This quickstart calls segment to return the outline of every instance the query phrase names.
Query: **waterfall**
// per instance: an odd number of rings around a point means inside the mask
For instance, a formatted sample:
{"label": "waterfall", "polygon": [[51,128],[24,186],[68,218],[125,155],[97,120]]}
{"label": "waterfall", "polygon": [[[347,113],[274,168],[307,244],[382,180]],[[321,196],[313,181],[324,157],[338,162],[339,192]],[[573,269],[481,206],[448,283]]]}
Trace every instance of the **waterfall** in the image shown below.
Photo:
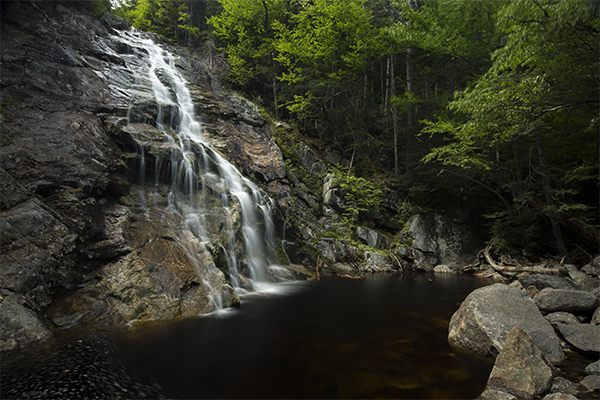
{"label": "waterfall", "polygon": [[[229,162],[213,149],[203,136],[202,124],[196,117],[191,95],[182,76],[176,68],[174,56],[137,31],[120,32],[113,38],[125,45],[128,54],[119,54],[129,67],[134,77],[132,104],[127,114],[128,123],[141,123],[150,124],[163,134],[162,142],[171,149],[169,160],[157,156],[154,163],[148,162],[148,155],[143,146],[137,149],[140,171],[138,177],[141,184],[159,186],[159,176],[169,187],[167,210],[181,214],[189,231],[204,244],[211,242],[211,234],[208,228],[207,194],[219,202],[225,215],[229,215],[224,228],[228,237],[217,246],[224,256],[231,284],[239,292],[254,288],[256,282],[265,282],[268,277],[268,268],[278,263],[275,248],[275,229],[272,215],[275,205],[255,184],[246,178]],[[209,278],[210,270],[201,272],[199,267],[199,273],[204,273],[203,282],[212,289]],[[214,302],[218,309],[220,299],[215,294]],[[234,216],[237,210],[241,214],[238,222]]]}

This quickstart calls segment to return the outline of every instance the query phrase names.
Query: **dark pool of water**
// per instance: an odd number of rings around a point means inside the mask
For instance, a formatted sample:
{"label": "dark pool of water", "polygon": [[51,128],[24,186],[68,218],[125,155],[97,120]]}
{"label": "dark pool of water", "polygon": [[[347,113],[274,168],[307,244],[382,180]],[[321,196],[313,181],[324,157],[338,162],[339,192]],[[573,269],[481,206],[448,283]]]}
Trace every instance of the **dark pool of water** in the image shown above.
{"label": "dark pool of water", "polygon": [[399,399],[474,398],[483,390],[492,365],[450,347],[446,340],[449,319],[469,292],[490,282],[467,276],[440,274],[407,274],[403,275],[373,275],[360,280],[338,278],[281,285],[264,293],[244,295],[241,308],[173,323],[147,324],[125,333],[107,335],[96,333],[81,336],[63,335],[48,348],[33,350],[2,367],[2,398],[254,398],[395,398]]}

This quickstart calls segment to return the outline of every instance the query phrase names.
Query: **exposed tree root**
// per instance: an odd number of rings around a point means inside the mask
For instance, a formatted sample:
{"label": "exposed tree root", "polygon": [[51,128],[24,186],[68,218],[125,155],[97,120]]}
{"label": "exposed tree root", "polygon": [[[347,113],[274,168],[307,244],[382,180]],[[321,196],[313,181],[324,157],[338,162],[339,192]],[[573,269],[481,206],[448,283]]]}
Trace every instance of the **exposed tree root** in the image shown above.
{"label": "exposed tree root", "polygon": [[[494,261],[490,253],[491,245],[481,250],[478,256],[483,255],[488,264],[497,272],[504,276],[504,273],[520,273],[522,272],[564,276],[568,276],[568,269],[561,264],[559,267],[549,267],[545,264],[530,266],[522,266],[515,260],[506,256],[501,256],[500,264]],[[505,262],[514,265],[504,265]]]}

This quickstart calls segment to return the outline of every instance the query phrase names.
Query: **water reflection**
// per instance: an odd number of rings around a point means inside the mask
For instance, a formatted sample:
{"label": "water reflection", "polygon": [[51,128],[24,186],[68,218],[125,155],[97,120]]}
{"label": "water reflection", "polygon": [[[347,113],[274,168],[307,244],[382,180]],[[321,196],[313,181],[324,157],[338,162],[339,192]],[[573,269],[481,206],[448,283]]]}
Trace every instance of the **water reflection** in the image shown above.
{"label": "water reflection", "polygon": [[[145,324],[124,334],[114,336],[114,360],[134,371],[140,371],[162,386],[161,395],[176,398],[474,398],[482,391],[492,365],[457,351],[447,344],[447,330],[450,317],[470,291],[489,282],[466,276],[431,274],[408,274],[403,276],[372,275],[362,280],[341,279],[301,282],[264,289],[262,293],[243,295],[242,307],[218,314],[166,324]],[[136,397],[131,393],[121,397]]]}

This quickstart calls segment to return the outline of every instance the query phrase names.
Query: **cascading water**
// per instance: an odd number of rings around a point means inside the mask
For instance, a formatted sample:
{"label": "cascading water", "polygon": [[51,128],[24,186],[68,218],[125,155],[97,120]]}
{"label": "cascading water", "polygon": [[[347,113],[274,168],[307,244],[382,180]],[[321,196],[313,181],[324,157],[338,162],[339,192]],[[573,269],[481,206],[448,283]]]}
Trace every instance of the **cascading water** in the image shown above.
{"label": "cascading water", "polygon": [[[154,163],[149,163],[143,148],[137,149],[140,170],[138,178],[142,184],[148,184],[148,178],[154,174],[154,185],[158,188],[159,176],[168,176],[170,188],[168,195],[168,209],[183,215],[187,227],[200,242],[207,243],[211,240],[207,225],[207,190],[215,198],[219,199],[226,215],[232,216],[227,221],[227,240],[218,244],[225,256],[231,284],[239,292],[266,280],[269,266],[278,263],[275,251],[275,230],[272,215],[274,204],[254,183],[247,179],[230,163],[215,151],[203,138],[202,127],[195,115],[195,110],[190,93],[181,74],[176,69],[174,56],[135,31],[121,32],[115,38],[126,46],[128,54],[120,54],[135,75],[136,83],[132,89],[133,96],[132,105],[127,115],[128,123],[132,122],[153,124],[163,135],[162,141],[171,147],[170,160],[156,157]],[[241,216],[238,228],[234,216],[234,209],[239,209]],[[209,285],[208,270],[203,278],[204,284]],[[219,306],[219,298],[215,294],[214,303]],[[152,99],[148,95],[148,87],[151,87]],[[243,260],[238,259],[240,246]],[[237,230],[242,234],[238,240]],[[136,112],[131,112],[135,104]],[[165,169],[170,169],[170,174],[166,173]]]}

